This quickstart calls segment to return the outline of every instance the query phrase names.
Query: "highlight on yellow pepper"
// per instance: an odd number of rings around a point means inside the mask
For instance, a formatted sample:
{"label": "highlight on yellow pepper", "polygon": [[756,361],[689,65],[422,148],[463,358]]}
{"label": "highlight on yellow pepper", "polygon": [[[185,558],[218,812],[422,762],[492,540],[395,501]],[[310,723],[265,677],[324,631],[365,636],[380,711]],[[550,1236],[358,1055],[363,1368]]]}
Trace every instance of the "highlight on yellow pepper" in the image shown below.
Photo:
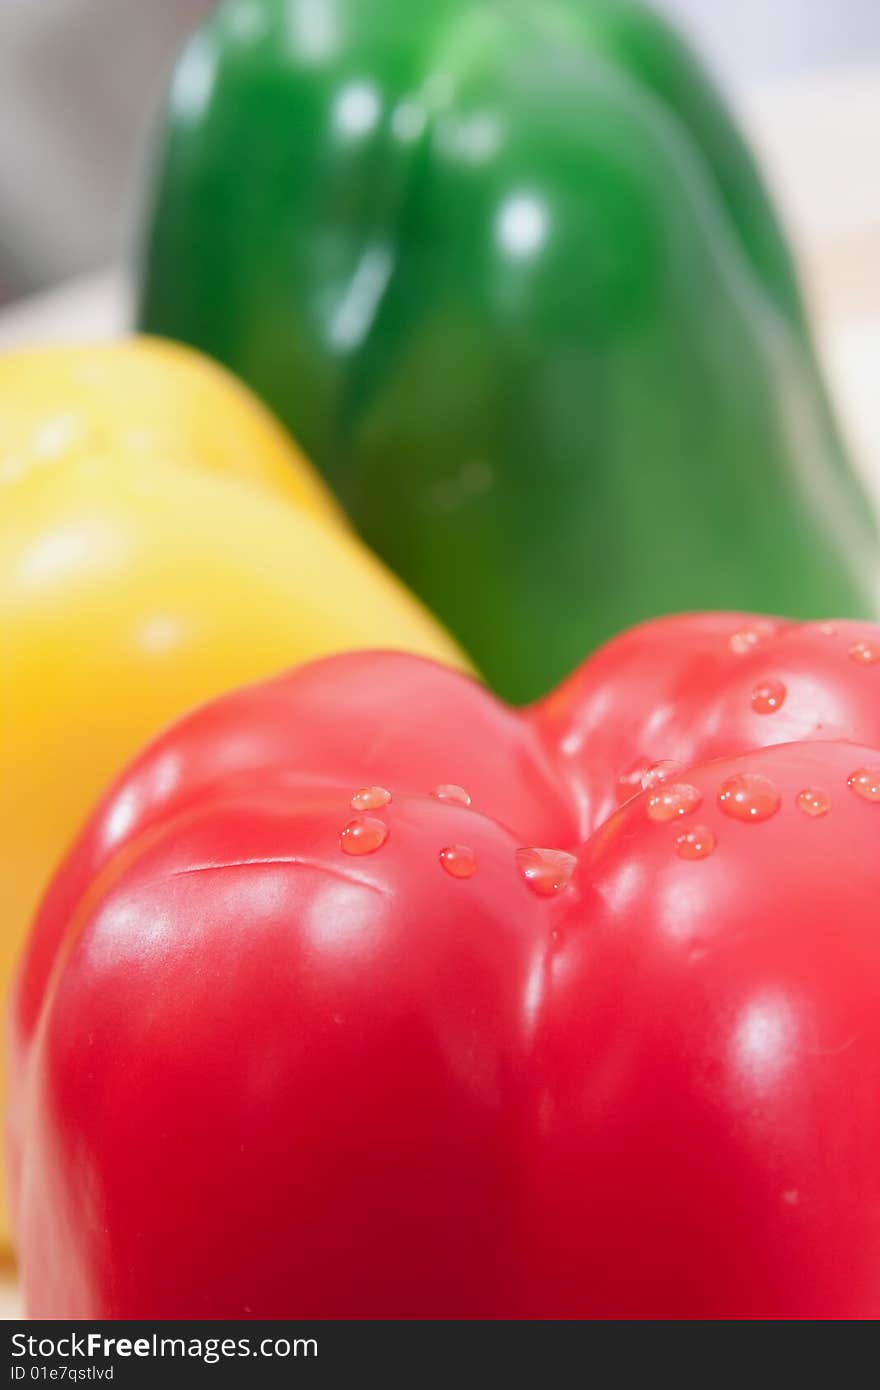
{"label": "highlight on yellow pepper", "polygon": [[145,337],[110,345],[29,349],[0,357],[0,871],[4,907],[0,939],[0,987],[4,993],[22,936],[45,883],[91,805],[116,771],[162,725],[191,706],[236,685],[335,650],[376,647],[404,649],[463,667],[466,660],[444,630],[355,536],[330,494],[272,416],[226,371],[189,349]]}

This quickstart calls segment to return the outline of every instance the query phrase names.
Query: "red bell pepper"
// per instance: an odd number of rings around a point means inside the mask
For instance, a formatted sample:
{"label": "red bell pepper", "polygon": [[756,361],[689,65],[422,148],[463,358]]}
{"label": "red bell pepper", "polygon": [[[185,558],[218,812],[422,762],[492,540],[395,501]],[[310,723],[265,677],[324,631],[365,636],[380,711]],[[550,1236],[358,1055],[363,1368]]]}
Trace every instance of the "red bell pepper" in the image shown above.
{"label": "red bell pepper", "polygon": [[876,1318],[880,1309],[880,630],[712,615],[671,619],[638,628],[606,646],[542,704],[514,713],[469,678],[407,655],[355,654],[326,660],[204,706],[155,742],[102,802],[44,900],[19,977],[12,1015],[12,1148],[17,1226],[29,1314],[59,1317],[463,1316],[467,1317]]}

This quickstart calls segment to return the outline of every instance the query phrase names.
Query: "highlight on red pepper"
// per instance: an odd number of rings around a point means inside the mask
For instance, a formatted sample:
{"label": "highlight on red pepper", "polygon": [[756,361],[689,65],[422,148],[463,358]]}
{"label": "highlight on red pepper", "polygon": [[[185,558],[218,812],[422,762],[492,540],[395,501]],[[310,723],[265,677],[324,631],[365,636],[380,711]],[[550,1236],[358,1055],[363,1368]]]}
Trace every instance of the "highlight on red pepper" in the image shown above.
{"label": "highlight on red pepper", "polygon": [[876,862],[880,817],[880,629],[849,623],[801,624],[736,615],[697,615],[651,623],[612,640],[539,705],[514,713],[468,677],[414,656],[360,653],[331,657],[211,702],[172,727],[141,755],[99,805],[43,900],[13,996],[11,1147],[15,1213],[28,1313],[47,1317],[276,1317],[871,1318],[880,1315],[874,1212],[880,1208],[880,970]]}

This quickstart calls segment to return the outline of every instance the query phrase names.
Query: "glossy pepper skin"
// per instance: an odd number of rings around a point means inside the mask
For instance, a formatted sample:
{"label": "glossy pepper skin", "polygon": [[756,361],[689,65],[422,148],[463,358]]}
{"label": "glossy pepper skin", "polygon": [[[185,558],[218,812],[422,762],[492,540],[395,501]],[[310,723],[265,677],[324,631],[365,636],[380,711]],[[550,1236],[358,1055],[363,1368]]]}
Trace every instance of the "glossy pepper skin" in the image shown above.
{"label": "glossy pepper skin", "polygon": [[226,0],[196,34],[176,69],[145,247],[140,317],[147,328],[194,343],[235,368],[279,413],[334,488],[365,538],[457,634],[496,690],[514,701],[540,696],[599,642],[636,620],[696,606],[864,616],[874,611],[877,548],[870,513],[844,458],[814,361],[790,258],[750,156],[699,63],[661,18],[629,0],[325,0]]}
{"label": "glossy pepper skin", "polygon": [[[541,704],[516,714],[467,677],[407,655],[341,655],[227,696],[182,720],[141,755],[98,808],[42,902],[10,1012],[14,1091],[10,1128],[23,1282],[32,1317],[273,1317],[876,1318],[880,1309],[880,1047],[877,841],[880,805],[880,628],[761,623],[739,614],[659,620],[613,640]],[[567,851],[556,892],[541,896],[523,878],[518,849]],[[344,827],[366,814],[388,833],[371,854],[346,854]],[[678,763],[661,783],[638,776],[659,759]],[[362,787],[389,791],[368,810],[351,806]],[[767,779],[743,797],[725,788],[742,775]],[[470,877],[454,877],[440,856],[455,845],[457,867],[476,865]],[[471,797],[441,800],[431,791],[451,782]]]}
{"label": "glossy pepper skin", "polygon": [[0,877],[4,910],[0,938],[0,991],[5,989],[25,928],[44,886],[88,811],[109,780],[166,721],[221,691],[325,653],[360,646],[402,647],[454,662],[464,660],[446,635],[352,534],[326,488],[263,406],[217,365],[178,345],[135,340],[103,348],[41,349],[0,357]]}

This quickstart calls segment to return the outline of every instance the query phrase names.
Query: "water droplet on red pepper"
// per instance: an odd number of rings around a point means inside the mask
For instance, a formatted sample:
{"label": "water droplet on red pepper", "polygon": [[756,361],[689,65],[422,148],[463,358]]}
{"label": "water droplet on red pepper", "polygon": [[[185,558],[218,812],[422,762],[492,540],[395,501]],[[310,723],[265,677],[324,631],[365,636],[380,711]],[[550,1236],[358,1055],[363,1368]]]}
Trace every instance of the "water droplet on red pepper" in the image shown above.
{"label": "water droplet on red pepper", "polygon": [[835,624],[828,622],[824,622],[819,625],[818,629],[821,634],[827,636],[832,636],[836,635],[838,630]]}
{"label": "water droplet on red pepper", "polygon": [[683,770],[683,764],[672,760],[660,760],[647,767],[640,778],[641,790],[649,790],[669,781]]}
{"label": "water droplet on red pepper", "polygon": [[796,796],[796,806],[805,814],[812,817],[819,817],[827,814],[831,807],[830,797],[824,791],[813,788],[805,788]]}
{"label": "water droplet on red pepper", "polygon": [[532,847],[524,847],[516,850],[515,857],[518,868],[530,889],[540,896],[550,897],[564,889],[570,881],[578,861],[574,855],[560,850]]}
{"label": "water droplet on red pepper", "polygon": [[476,872],[477,864],[473,849],[468,846],[460,844],[453,844],[441,850],[439,856],[440,863],[447,873],[456,878],[463,879],[469,878]]}
{"label": "water droplet on red pepper", "polygon": [[379,819],[368,816],[361,816],[353,819],[345,826],[340,837],[340,847],[346,854],[357,856],[368,854],[378,850],[387,840],[389,832],[388,827]]}
{"label": "water droplet on red pepper", "polygon": [[848,653],[851,660],[860,665],[866,666],[880,663],[880,641],[861,640],[856,642],[849,648]]}
{"label": "water droplet on red pepper", "polygon": [[847,784],[853,792],[863,800],[874,803],[880,802],[880,767],[863,767],[855,771],[849,776]]}
{"label": "water droplet on red pepper", "polygon": [[745,822],[759,822],[770,818],[777,812],[781,803],[780,794],[771,780],[760,774],[740,773],[732,776],[724,781],[719,791],[718,802],[723,812],[732,818]]}
{"label": "water droplet on red pepper", "polygon": [[471,806],[471,797],[465,789],[455,784],[440,784],[432,790],[431,795],[438,800],[456,803],[465,806]]}
{"label": "water droplet on red pepper", "polygon": [[351,805],[353,809],[361,811],[381,808],[391,802],[392,798],[390,791],[380,786],[369,786],[361,789],[351,798]]}
{"label": "water droplet on red pepper", "polygon": [[737,654],[745,654],[754,649],[760,642],[773,635],[775,628],[773,623],[759,620],[733,633],[729,639],[728,643],[730,650]]}
{"label": "water droplet on red pepper", "polygon": [[787,689],[782,681],[771,679],[760,683],[752,690],[751,701],[752,710],[760,714],[770,714],[776,712],[785,701]]}
{"label": "water droplet on red pepper", "polygon": [[685,765],[671,760],[661,760],[652,762],[642,756],[633,762],[617,779],[617,792],[618,802],[622,803],[643,790],[648,790],[682,772]]}
{"label": "water droplet on red pepper", "polygon": [[696,787],[686,783],[661,783],[659,787],[647,797],[646,812],[650,820],[657,822],[665,822],[690,813],[702,803],[702,795]]}
{"label": "water droplet on red pepper", "polygon": [[676,852],[680,858],[688,860],[698,860],[708,857],[713,851],[716,845],[716,837],[710,828],[704,825],[696,825],[681,833],[675,840]]}

